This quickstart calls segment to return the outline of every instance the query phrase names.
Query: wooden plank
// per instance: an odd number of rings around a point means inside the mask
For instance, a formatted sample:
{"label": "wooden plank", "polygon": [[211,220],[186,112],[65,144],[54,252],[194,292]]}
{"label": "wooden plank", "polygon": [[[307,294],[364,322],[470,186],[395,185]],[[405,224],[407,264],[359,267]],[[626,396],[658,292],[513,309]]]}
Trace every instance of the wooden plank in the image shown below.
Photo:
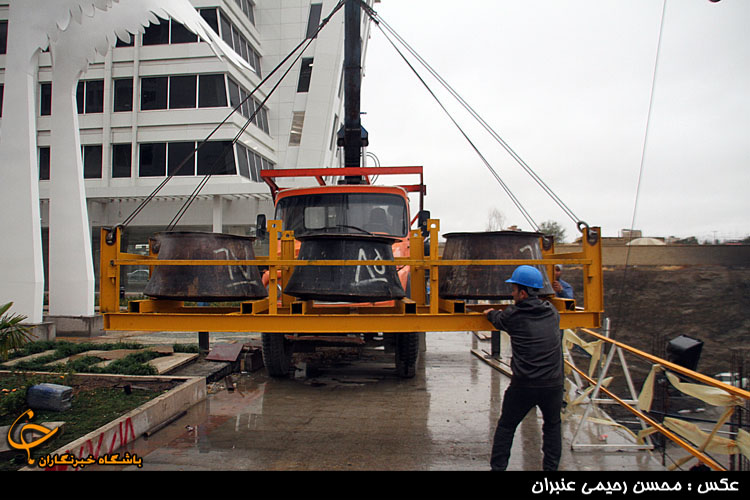
{"label": "wooden plank", "polygon": [[193,361],[200,355],[196,353],[176,353],[169,356],[162,356],[149,361],[148,364],[156,368],[159,375],[164,374],[177,368]]}
{"label": "wooden plank", "polygon": [[489,354],[484,351],[480,351],[476,349],[472,349],[471,352],[477,357],[495,369],[499,371],[505,375],[511,378],[512,374],[509,366],[505,363],[493,358]]}
{"label": "wooden plank", "polygon": [[476,331],[474,332],[473,332],[475,337],[476,337],[481,341],[487,341],[491,340],[491,332],[483,331]]}

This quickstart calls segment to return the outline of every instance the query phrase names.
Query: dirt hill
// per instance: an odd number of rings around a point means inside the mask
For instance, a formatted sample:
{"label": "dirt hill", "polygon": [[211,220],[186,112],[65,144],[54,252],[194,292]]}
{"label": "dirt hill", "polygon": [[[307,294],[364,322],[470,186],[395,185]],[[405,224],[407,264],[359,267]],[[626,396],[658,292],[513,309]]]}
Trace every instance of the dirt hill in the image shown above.
{"label": "dirt hill", "polygon": [[[738,349],[749,346],[750,336],[750,267],[707,266],[633,267],[604,268],[605,316],[611,319],[611,338],[662,357],[666,356],[666,344],[682,334],[704,342],[697,370],[710,376],[732,369],[732,356]],[[650,364],[638,361],[630,354],[626,357],[638,389],[650,369]],[[573,286],[580,300],[582,278],[580,268],[567,268],[563,278]],[[746,370],[750,369],[750,357],[745,360]]]}

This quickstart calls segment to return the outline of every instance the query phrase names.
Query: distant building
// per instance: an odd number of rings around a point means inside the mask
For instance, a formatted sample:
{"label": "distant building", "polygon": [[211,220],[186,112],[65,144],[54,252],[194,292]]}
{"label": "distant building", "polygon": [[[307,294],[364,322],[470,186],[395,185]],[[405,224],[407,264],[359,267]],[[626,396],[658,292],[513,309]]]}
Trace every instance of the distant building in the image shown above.
{"label": "distant building", "polygon": [[632,239],[639,238],[643,237],[642,232],[641,230],[621,229],[619,235],[621,238],[628,239]]}

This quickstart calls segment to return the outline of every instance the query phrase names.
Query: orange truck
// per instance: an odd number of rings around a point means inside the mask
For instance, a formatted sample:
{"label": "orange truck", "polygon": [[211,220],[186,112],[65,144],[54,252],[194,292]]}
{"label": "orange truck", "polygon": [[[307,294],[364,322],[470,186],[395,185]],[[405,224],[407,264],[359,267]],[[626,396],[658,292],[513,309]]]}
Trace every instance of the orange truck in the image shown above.
{"label": "orange truck", "polygon": [[[282,231],[294,231],[296,257],[305,243],[312,246],[312,259],[390,260],[410,256],[410,229],[415,222],[423,226],[430,214],[422,209],[425,192],[422,167],[346,167],[339,168],[266,170],[261,172],[262,179],[270,186],[275,206],[275,220],[282,221]],[[330,267],[297,267],[294,273],[331,273],[323,276],[306,274],[301,276],[295,290],[298,298],[315,300],[318,305],[340,305],[344,302],[368,303],[380,306],[398,298],[411,296],[409,266],[390,267],[390,274],[386,272],[386,266],[363,266]],[[290,372],[292,352],[312,352],[319,346],[343,346],[380,347],[395,354],[396,370],[400,377],[413,377],[423,334],[419,332],[360,334],[330,332],[323,335],[262,333],[264,360],[268,373],[273,376],[285,376]],[[419,175],[419,184],[384,186],[371,184],[370,180],[377,175]],[[278,178],[314,177],[318,182],[317,186],[282,189],[276,182]],[[413,219],[410,213],[409,193],[419,193],[419,213]],[[355,240],[357,247],[347,247],[342,254],[334,254],[331,246]],[[343,180],[335,184],[326,184],[326,178],[359,178],[360,183]],[[260,215],[257,225],[260,237],[264,237],[265,215]],[[378,285],[375,295],[368,294],[360,283]],[[288,288],[295,285],[292,281],[282,292],[294,295]],[[267,272],[263,277],[264,285],[269,281]]]}

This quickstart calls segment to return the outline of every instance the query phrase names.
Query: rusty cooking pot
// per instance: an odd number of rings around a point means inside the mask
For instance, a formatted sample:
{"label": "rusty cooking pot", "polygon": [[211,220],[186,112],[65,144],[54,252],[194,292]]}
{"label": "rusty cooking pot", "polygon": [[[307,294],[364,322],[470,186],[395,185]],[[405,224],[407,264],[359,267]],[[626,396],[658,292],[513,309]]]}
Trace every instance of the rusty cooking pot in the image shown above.
{"label": "rusty cooking pot", "polygon": [[[514,231],[493,231],[495,232],[449,233],[444,235],[446,241],[443,253],[442,260],[523,259],[537,260],[542,258],[540,243],[541,233]],[[517,266],[513,265],[500,265],[498,266],[441,266],[439,273],[439,293],[442,298],[451,299],[484,300],[504,300],[511,299],[512,285],[505,282]],[[539,295],[555,295],[544,266],[536,265],[543,275],[545,287],[539,291]]]}
{"label": "rusty cooking pot", "polygon": [[[186,265],[188,266],[155,266],[144,292],[146,296],[163,299],[204,302],[249,300],[267,297],[267,289],[263,286],[258,266],[219,265],[211,266]],[[254,260],[253,237],[218,233],[198,232],[164,232],[155,234],[151,245],[158,253],[158,260]]]}
{"label": "rusty cooking pot", "polygon": [[[405,298],[405,292],[400,282],[395,266],[296,266],[283,292],[303,300],[314,300],[334,302],[376,302]],[[299,237],[301,243],[298,259],[303,260],[393,260],[393,245],[398,239],[381,235],[351,234],[317,234]]]}

